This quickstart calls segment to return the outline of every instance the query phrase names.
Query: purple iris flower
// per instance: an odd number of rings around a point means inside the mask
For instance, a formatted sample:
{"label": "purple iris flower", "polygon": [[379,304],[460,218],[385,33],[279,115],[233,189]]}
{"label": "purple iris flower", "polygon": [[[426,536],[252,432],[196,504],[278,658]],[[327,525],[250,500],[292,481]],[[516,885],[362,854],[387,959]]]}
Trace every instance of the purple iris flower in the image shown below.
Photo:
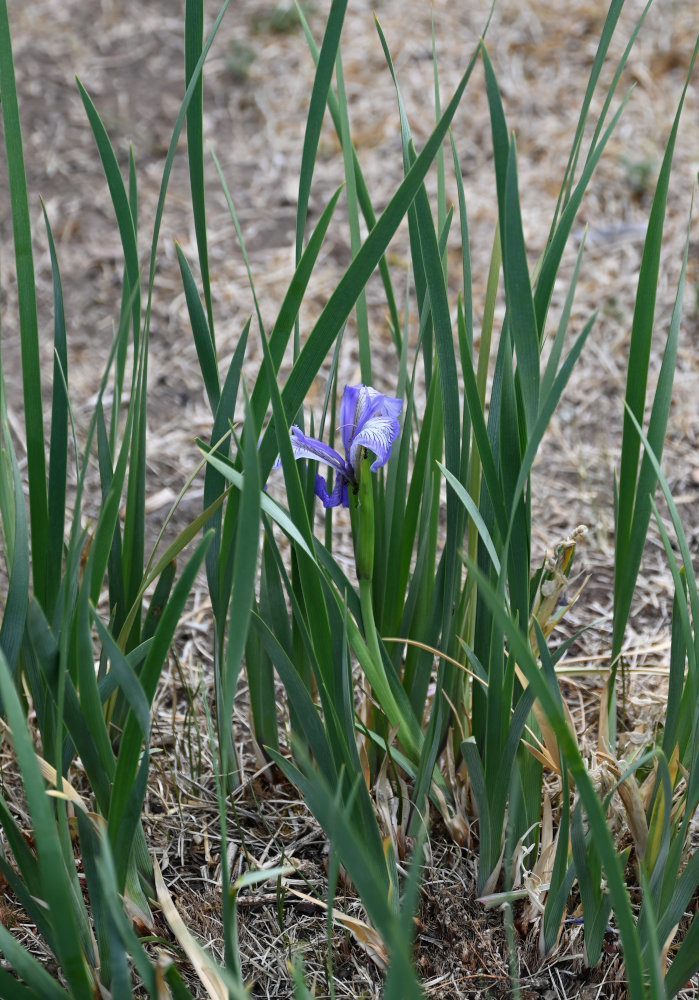
{"label": "purple iris flower", "polygon": [[400,428],[398,417],[402,408],[402,400],[382,393],[366,385],[345,386],[340,406],[340,425],[345,453],[344,457],[328,445],[317,439],[306,435],[295,425],[291,427],[290,434],[295,459],[304,458],[320,461],[332,467],[337,472],[332,492],[328,491],[327,480],[316,474],[315,492],[326,508],[341,505],[349,507],[348,485],[357,486],[362,449],[366,448],[377,457],[370,467],[371,471],[375,471],[386,463],[390,455],[391,445],[398,435]]}

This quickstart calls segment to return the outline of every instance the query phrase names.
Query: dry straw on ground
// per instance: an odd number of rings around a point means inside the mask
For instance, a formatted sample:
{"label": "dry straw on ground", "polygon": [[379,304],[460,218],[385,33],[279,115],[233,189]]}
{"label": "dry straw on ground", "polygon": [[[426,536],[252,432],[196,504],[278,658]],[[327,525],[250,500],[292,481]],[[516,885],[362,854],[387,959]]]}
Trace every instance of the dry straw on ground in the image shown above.
{"label": "dry straw on ground", "polygon": [[[182,95],[182,3],[99,0],[9,0],[34,230],[44,369],[51,361],[50,271],[38,200],[42,195],[54,228],[65,289],[72,397],[79,423],[87,423],[118,308],[122,267],[119,242],[103,177],[72,75],[78,74],[101,112],[123,165],[132,141],[139,172],[142,246],[147,245],[165,152]],[[581,664],[597,665],[607,649],[613,570],[612,475],[619,449],[626,356],[637,273],[653,187],[698,25],[695,5],[687,0],[657,0],[624,73],[621,89],[636,88],[580,212],[578,235],[588,226],[586,259],[571,322],[575,332],[594,309],[599,318],[540,455],[534,480],[535,546],[540,555],[581,522],[590,528],[577,563],[589,581],[569,620],[571,628],[601,618],[575,651]],[[259,0],[240,0],[229,9],[205,72],[205,136],[221,163],[236,204],[266,322],[274,317],[291,272],[295,196],[313,67],[301,31],[275,31],[279,8]],[[144,824],[169,892],[188,928],[220,955],[216,804],[201,700],[211,697],[210,614],[202,591],[185,620],[155,707],[153,771]],[[502,0],[489,30],[490,48],[511,128],[517,135],[525,236],[533,263],[543,246],[606,5],[605,0]],[[173,247],[174,238],[196,259],[183,156],[178,158],[170,184],[153,305],[149,399],[149,473],[152,536],[197,460],[194,438],[210,428]],[[509,996],[509,972],[501,919],[474,901],[475,856],[436,827],[420,905],[417,958],[429,997]],[[235,719],[244,771],[231,820],[234,871],[291,860],[299,872],[288,884],[324,899],[324,839],[294,790],[260,766],[249,739],[243,691]],[[373,25],[372,4],[359,0],[349,5],[343,52],[354,140],[375,205],[381,209],[399,182],[401,159],[395,96]],[[323,909],[287,892],[280,915],[273,885],[241,897],[241,948],[253,997],[289,997],[288,958],[300,951],[318,996],[327,996],[326,919]],[[696,223],[692,231],[685,311],[665,465],[694,552],[699,528],[697,369],[699,258]],[[664,665],[672,587],[660,544],[651,537],[628,634],[632,672],[625,719],[631,732],[662,714],[663,681],[643,670]],[[470,210],[476,317],[481,313],[495,213],[488,114],[481,75],[476,74],[453,124]],[[411,0],[381,0],[374,5],[391,49],[417,143],[427,136],[432,117],[431,6]],[[520,972],[524,997],[622,996],[619,943],[609,934],[601,968],[585,972],[580,959],[582,929],[571,922],[551,963],[539,968],[534,932],[521,940]],[[244,265],[211,160],[207,162],[211,269],[220,356],[224,367],[252,307]],[[668,325],[699,157],[699,86],[695,78],[687,99],[671,183],[657,312],[658,346]],[[443,93],[451,92],[485,22],[488,3],[455,4],[437,0],[432,6]],[[21,397],[5,164],[0,165],[0,260],[3,279],[3,356],[13,427],[22,440]],[[376,996],[381,981],[377,967],[346,930],[338,928],[332,943],[336,996]],[[301,316],[304,327],[321,308],[350,254],[347,229],[338,223],[330,232]],[[310,208],[313,219],[343,175],[337,142],[329,127],[323,135]],[[378,284],[370,284],[369,301],[376,371],[390,385],[392,353]],[[595,713],[590,681],[577,679],[566,690],[581,735]],[[629,0],[612,54],[619,55],[642,2]],[[407,258],[403,229],[389,255],[400,287]],[[176,517],[189,521],[200,509],[201,491],[194,487]],[[0,900],[3,919],[31,938],[11,900]],[[347,335],[340,378],[355,379],[357,360]],[[363,912],[348,888],[335,905],[360,920]],[[253,337],[245,373],[255,379],[261,358]],[[324,3],[308,13],[317,36],[322,31]],[[555,289],[551,324],[566,291]],[[459,247],[454,243],[449,262],[459,274]],[[562,269],[564,279],[572,268],[574,245]],[[170,934],[159,915],[158,933]]]}

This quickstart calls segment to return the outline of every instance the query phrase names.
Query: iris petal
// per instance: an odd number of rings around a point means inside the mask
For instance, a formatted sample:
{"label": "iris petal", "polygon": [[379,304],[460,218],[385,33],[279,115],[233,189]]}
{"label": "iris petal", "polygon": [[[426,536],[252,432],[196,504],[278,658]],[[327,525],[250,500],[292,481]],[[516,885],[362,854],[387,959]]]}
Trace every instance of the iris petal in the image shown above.
{"label": "iris petal", "polygon": [[360,384],[356,386],[345,386],[340,404],[339,417],[344,449],[347,456],[349,455],[352,440],[360,417],[363,404],[363,397],[366,392],[366,387]]}
{"label": "iris petal", "polygon": [[355,435],[352,443],[350,455],[350,462],[354,467],[358,459],[359,450],[364,447],[376,455],[376,459],[370,467],[371,471],[375,471],[386,463],[390,455],[391,445],[398,435],[400,428],[398,420],[393,416],[381,413],[375,413]]}
{"label": "iris petal", "polygon": [[291,427],[290,433],[293,452],[296,459],[303,458],[320,461],[334,468],[344,475],[347,471],[347,462],[341,455],[330,446],[315,438],[306,435],[295,425]]}
{"label": "iris petal", "polygon": [[[306,435],[295,425],[291,427],[290,434],[293,453],[296,459],[305,458],[325,463],[337,471],[332,491],[328,490],[327,478],[316,474],[315,492],[326,508],[341,505],[347,507],[349,503],[349,485],[356,489],[358,465],[362,449],[365,448],[376,456],[370,468],[374,472],[386,463],[390,455],[391,445],[400,432],[399,416],[403,405],[402,400],[386,395],[371,387],[360,384],[355,386],[345,386],[339,409],[341,435],[345,451],[345,457],[320,440]],[[281,463],[278,458],[274,468],[279,467]]]}
{"label": "iris petal", "polygon": [[345,433],[347,428],[343,426],[343,434],[349,465],[355,470],[358,462],[361,448],[366,447],[378,457],[371,467],[374,472],[388,460],[391,445],[398,435],[400,428],[398,417],[402,408],[402,400],[384,394],[370,387],[361,385],[354,387],[346,387],[341,406],[341,419],[349,419],[350,406],[353,405],[354,411],[351,418],[353,425],[348,441]]}
{"label": "iris petal", "polygon": [[315,488],[315,493],[322,502],[325,508],[336,507],[342,503],[347,506],[346,498],[347,494],[347,481],[343,474],[338,474],[335,480],[332,492],[328,493],[327,482],[322,475],[316,473]]}

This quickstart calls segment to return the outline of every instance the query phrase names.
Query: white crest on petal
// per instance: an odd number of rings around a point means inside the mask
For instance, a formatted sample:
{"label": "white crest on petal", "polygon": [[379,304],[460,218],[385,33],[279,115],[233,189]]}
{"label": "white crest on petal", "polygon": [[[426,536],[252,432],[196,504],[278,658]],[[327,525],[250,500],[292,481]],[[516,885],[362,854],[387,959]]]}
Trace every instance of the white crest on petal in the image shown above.
{"label": "white crest on petal", "polygon": [[396,417],[379,411],[369,418],[355,435],[351,446],[349,458],[351,464],[356,470],[356,464],[359,460],[359,453],[362,448],[366,448],[377,457],[371,466],[371,471],[375,471],[386,463],[390,455],[391,445],[398,435],[400,426]]}

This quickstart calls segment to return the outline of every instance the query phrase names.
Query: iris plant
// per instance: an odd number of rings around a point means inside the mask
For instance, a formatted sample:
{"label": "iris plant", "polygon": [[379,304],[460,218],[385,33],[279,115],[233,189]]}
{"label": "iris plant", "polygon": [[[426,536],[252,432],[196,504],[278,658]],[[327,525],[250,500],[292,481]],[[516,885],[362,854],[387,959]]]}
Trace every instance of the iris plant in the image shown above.
{"label": "iris plant", "polygon": [[364,634],[364,643],[354,633],[353,645],[363,668],[391,725],[396,726],[401,743],[413,759],[418,759],[422,735],[414,720],[407,717],[397,703],[385,672],[375,620],[372,599],[372,584],[374,557],[374,504],[373,487],[369,473],[377,470],[388,461],[392,445],[400,431],[399,417],[403,400],[381,393],[367,385],[345,386],[340,405],[340,424],[345,456],[318,439],[306,435],[296,426],[291,427],[290,434],[294,456],[323,462],[336,471],[336,479],[330,493],[327,480],[320,475],[316,475],[315,492],[326,508],[342,505],[349,508],[355,549],[355,559]]}
{"label": "iris plant", "polygon": [[361,385],[345,387],[340,405],[340,425],[345,453],[345,458],[330,446],[315,438],[305,435],[295,424],[290,431],[294,457],[321,461],[337,471],[332,493],[328,489],[328,482],[320,474],[316,475],[315,492],[326,508],[342,505],[349,508],[349,486],[356,493],[359,486],[359,472],[363,448],[377,456],[370,466],[370,471],[375,471],[386,463],[390,455],[391,445],[398,435],[400,428],[398,417],[402,407],[402,400],[382,393],[370,387]]}

